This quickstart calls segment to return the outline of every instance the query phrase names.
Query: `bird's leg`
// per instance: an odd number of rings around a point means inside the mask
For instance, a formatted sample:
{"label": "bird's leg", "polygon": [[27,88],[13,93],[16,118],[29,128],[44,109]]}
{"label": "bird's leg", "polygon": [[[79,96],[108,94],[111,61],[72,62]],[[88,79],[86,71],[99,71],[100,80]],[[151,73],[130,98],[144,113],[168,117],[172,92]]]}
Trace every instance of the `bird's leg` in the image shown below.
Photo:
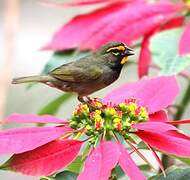
{"label": "bird's leg", "polygon": [[78,100],[82,103],[87,103],[87,104],[91,102],[92,101],[90,97],[86,96],[78,96]]}
{"label": "bird's leg", "polygon": [[87,100],[86,102],[91,102],[92,100],[89,96],[85,96]]}
{"label": "bird's leg", "polygon": [[85,102],[84,96],[78,96],[78,100],[82,103],[86,103]]}

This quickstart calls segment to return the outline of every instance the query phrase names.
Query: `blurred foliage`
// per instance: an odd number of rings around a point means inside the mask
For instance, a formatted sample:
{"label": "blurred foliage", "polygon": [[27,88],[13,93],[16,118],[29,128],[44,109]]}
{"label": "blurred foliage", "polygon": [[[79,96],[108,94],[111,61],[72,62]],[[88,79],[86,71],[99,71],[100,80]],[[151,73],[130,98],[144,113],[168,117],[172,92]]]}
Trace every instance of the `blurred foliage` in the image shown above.
{"label": "blurred foliage", "polygon": [[42,108],[43,109],[39,110],[38,115],[43,115],[45,114],[54,115],[58,112],[61,107],[61,105],[73,97],[73,94],[69,93],[64,93],[64,94],[53,100]]}
{"label": "blurred foliage", "polygon": [[79,173],[82,169],[84,162],[84,158],[83,160],[82,156],[78,156],[67,168],[68,170],[74,173]]}
{"label": "blurred foliage", "polygon": [[159,176],[154,176],[148,179],[151,180],[190,180],[190,168],[182,169],[175,166],[173,166],[169,168],[166,171],[166,176],[165,178],[163,174],[157,175]]}
{"label": "blurred foliage", "polygon": [[77,174],[74,173],[69,171],[64,171],[62,172],[55,175],[57,176],[53,177],[43,177],[39,179],[41,180],[76,180],[77,178]]}
{"label": "blurred foliage", "polygon": [[190,65],[190,56],[188,55],[184,56],[180,56],[178,52],[178,46],[180,37],[182,30],[180,29],[173,29],[175,30],[170,30],[159,33],[154,36],[151,40],[150,48],[153,56],[153,61],[161,68],[161,72],[160,73],[164,75],[172,75],[177,74],[182,71],[187,67]]}
{"label": "blurred foliage", "polygon": [[188,165],[190,165],[190,158],[186,158],[178,157],[174,157],[177,159]]}
{"label": "blurred foliage", "polygon": [[42,72],[42,74],[47,74],[54,69],[62,65],[73,62],[74,61],[78,60],[83,57],[89,55],[90,53],[89,51],[85,51],[71,50],[67,50],[69,51],[55,52],[54,52],[45,66]]}

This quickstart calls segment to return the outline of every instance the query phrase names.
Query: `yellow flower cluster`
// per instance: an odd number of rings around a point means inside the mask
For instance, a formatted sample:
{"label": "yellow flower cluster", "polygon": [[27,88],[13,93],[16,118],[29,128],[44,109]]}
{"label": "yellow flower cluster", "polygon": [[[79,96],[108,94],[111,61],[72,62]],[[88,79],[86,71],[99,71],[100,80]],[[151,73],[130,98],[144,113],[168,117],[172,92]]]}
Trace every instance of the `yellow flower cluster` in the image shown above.
{"label": "yellow flower cluster", "polygon": [[110,131],[117,132],[125,137],[129,137],[127,135],[132,128],[132,124],[146,121],[148,118],[148,113],[145,107],[138,105],[137,101],[134,99],[130,99],[123,103],[118,104],[113,106],[109,105],[110,106],[103,104],[100,100],[96,99],[93,99],[92,101],[88,103],[80,104],[74,112],[73,115],[72,119],[70,121],[70,125],[73,129],[77,129],[81,128],[85,129],[85,131],[86,135],[91,136],[96,136],[105,132]]}

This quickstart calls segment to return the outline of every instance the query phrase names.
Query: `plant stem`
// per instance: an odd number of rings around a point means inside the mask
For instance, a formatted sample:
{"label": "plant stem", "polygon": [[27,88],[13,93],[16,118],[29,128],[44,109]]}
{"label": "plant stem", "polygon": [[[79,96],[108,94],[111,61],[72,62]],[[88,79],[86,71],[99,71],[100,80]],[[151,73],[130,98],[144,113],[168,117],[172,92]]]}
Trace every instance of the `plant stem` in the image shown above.
{"label": "plant stem", "polygon": [[111,173],[111,177],[110,175],[109,180],[117,180],[117,176],[115,168],[114,168]]}
{"label": "plant stem", "polygon": [[[184,95],[180,103],[180,105],[177,112],[176,113],[174,117],[174,121],[180,120],[182,117],[190,101],[190,81],[188,81],[188,85],[187,90],[186,90]],[[164,169],[168,168],[169,167],[175,163],[175,160],[167,155],[163,154],[162,157],[162,161]]]}
{"label": "plant stem", "polygon": [[[171,166],[175,164],[175,159],[174,159],[169,156],[165,154],[162,155],[162,160],[161,158],[164,169],[166,169]],[[161,173],[162,172],[160,168],[159,173]]]}
{"label": "plant stem", "polygon": [[187,107],[189,102],[190,102],[190,82],[189,80],[188,85],[187,90],[186,90],[181,102],[178,110],[174,118],[175,121],[181,119]]}

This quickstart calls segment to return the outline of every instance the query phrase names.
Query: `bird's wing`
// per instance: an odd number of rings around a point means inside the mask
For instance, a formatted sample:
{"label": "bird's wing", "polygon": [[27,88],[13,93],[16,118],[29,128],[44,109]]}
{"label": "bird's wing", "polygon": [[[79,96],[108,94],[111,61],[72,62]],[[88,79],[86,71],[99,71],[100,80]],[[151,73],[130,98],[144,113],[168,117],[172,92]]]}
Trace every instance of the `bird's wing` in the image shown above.
{"label": "bird's wing", "polygon": [[82,64],[84,65],[78,64],[80,65],[74,64],[68,64],[70,65],[65,65],[57,68],[51,72],[50,71],[50,75],[58,79],[63,81],[74,82],[90,82],[90,81],[98,79],[103,74],[103,70],[100,66],[93,64],[95,65],[87,65],[89,66]]}

